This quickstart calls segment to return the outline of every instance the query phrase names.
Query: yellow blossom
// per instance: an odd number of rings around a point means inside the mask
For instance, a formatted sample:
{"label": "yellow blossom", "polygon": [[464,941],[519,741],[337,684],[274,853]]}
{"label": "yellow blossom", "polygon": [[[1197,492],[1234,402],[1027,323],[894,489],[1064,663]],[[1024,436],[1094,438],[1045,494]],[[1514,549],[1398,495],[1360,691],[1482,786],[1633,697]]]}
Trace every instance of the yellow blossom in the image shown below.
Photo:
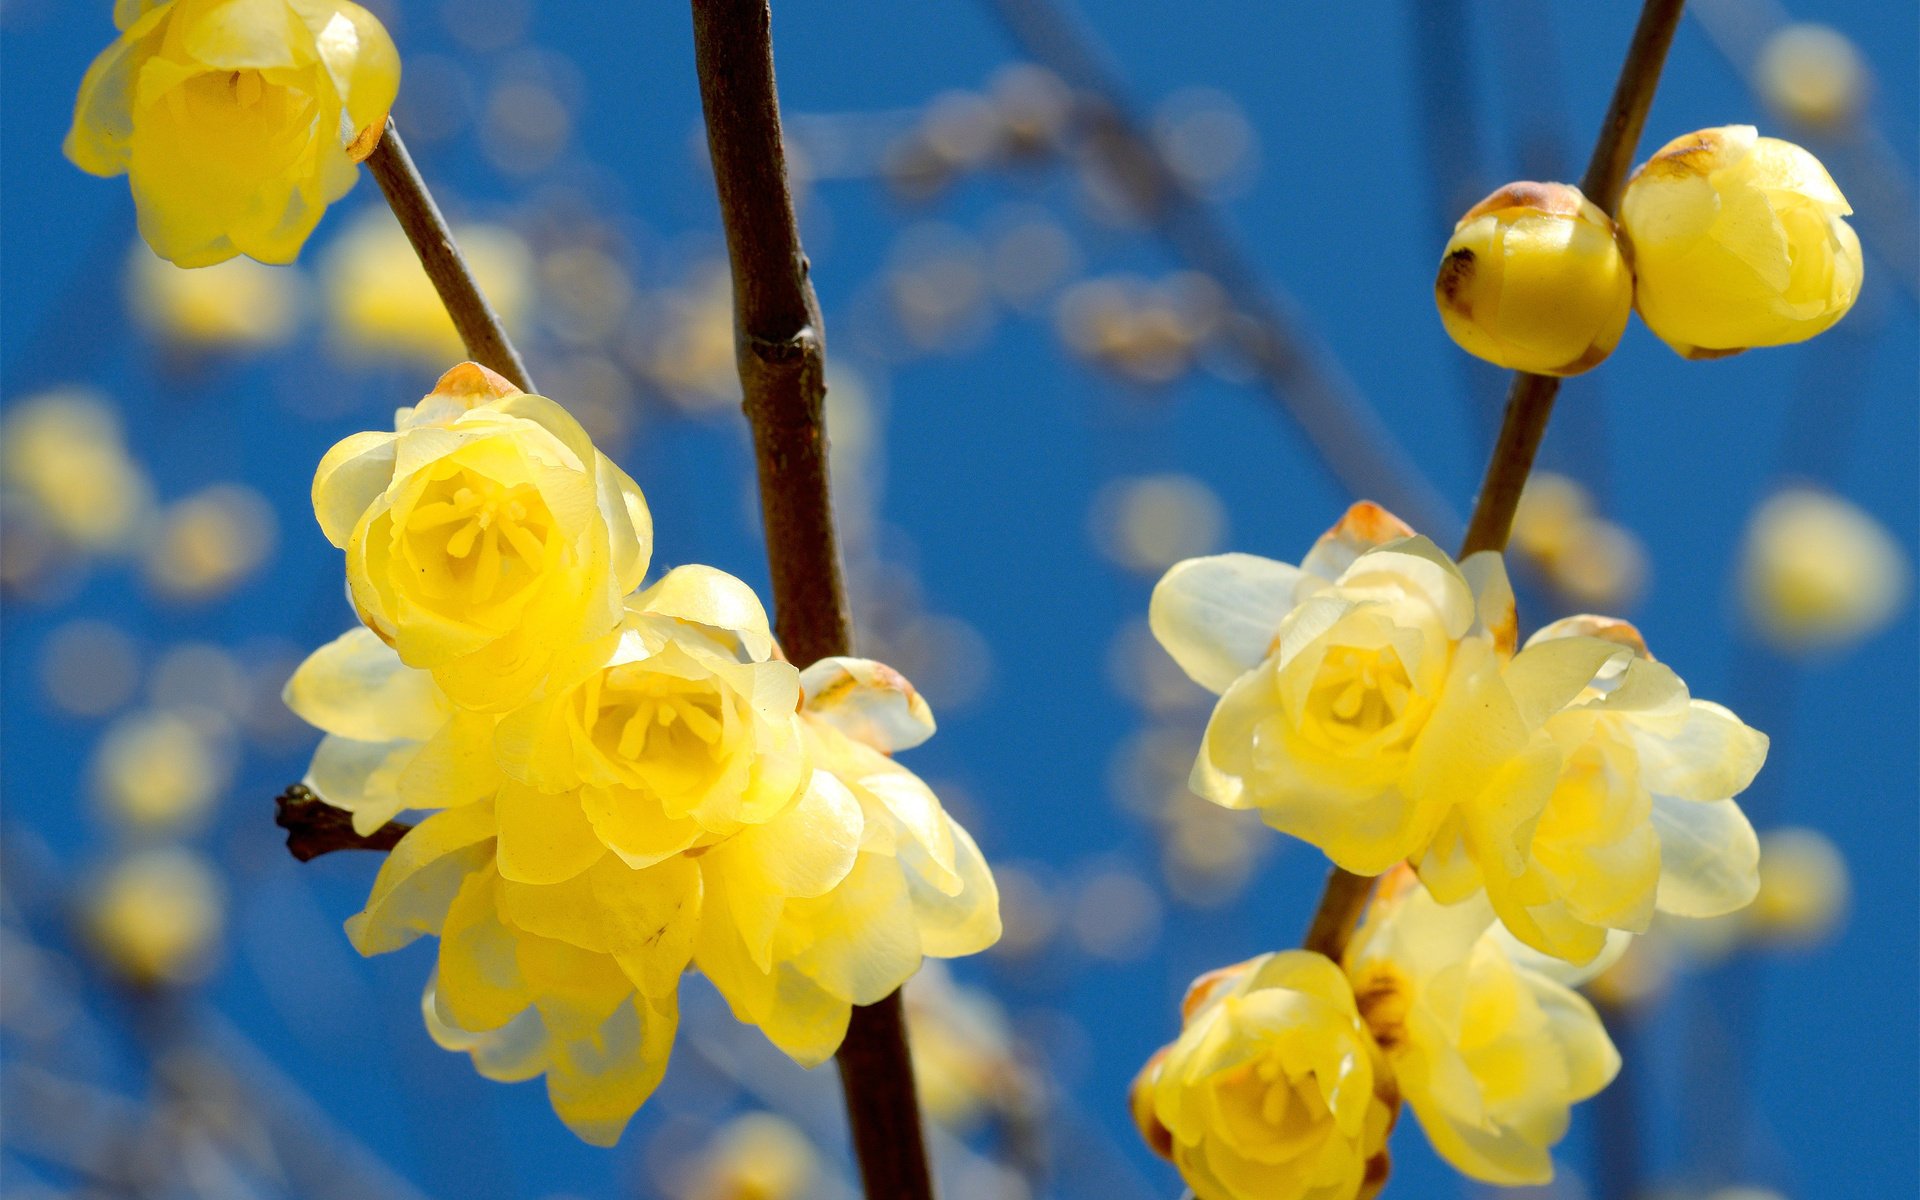
{"label": "yellow blossom", "polygon": [[1200,977],[1183,1004],[1184,1026],[1177,1040],[1154,1055],[1132,1086],[1133,1115],[1149,1145],[1174,1163],[1199,1200],[1350,1200],[1377,1195],[1388,1174],[1386,1143],[1399,1103],[1391,1073],[1361,1019],[1352,988],[1338,966],[1319,954],[1287,950]]}
{"label": "yellow blossom", "polygon": [[1807,828],[1773,829],[1761,837],[1760,888],[1753,904],[1744,914],[1751,933],[1758,938],[1795,945],[1810,945],[1829,937],[1843,920],[1848,906],[1850,886],[1846,861],[1832,841],[1818,831]]}
{"label": "yellow blossom", "polygon": [[958,985],[940,961],[927,962],[903,991],[916,1086],[922,1109],[929,1118],[958,1131],[969,1130],[984,1111],[1015,1109],[1029,1098],[1031,1086],[1003,1009],[986,992]]}
{"label": "yellow blossom", "polygon": [[1790,487],[1773,495],[1753,514],[1745,539],[1740,581],[1746,612],[1761,634],[1779,650],[1799,653],[1843,648],[1873,635],[1900,613],[1909,591],[1911,570],[1905,549],[1873,516],[1841,497],[1810,487]]}
{"label": "yellow blossom", "polygon": [[133,310],[146,329],[170,342],[189,348],[264,348],[282,344],[293,334],[300,311],[300,278],[297,272],[238,258],[195,271],[175,266],[136,244],[129,268],[128,292]]}
{"label": "yellow blossom", "polygon": [[560,656],[541,696],[501,717],[495,749],[508,779],[499,796],[501,873],[528,882],[560,882],[609,850],[639,868],[776,818],[796,800],[808,775],[799,728],[800,680],[791,664],[770,658],[773,643],[763,608],[746,584],[711,567],[681,566],[631,601],[619,629]]}
{"label": "yellow blossom", "polygon": [[684,1200],[799,1200],[809,1194],[821,1171],[819,1155],[803,1133],[792,1122],[769,1113],[758,1112],[741,1115],[719,1130],[703,1153],[687,1188],[674,1194]]}
{"label": "yellow blossom", "polygon": [[271,555],[278,532],[273,505],[257,490],[241,484],[215,484],[169,505],[160,513],[157,525],[140,550],[145,577],[160,592],[174,599],[192,600],[214,597],[236,586],[263,565]]}
{"label": "yellow blossom", "polygon": [[695,959],[741,1020],[758,1026],[778,1047],[806,1066],[825,1061],[843,1039],[852,1005],[877,1003],[913,976],[925,956],[947,958],[977,953],[998,940],[1000,929],[997,887],[970,835],[947,815],[927,784],[889,757],[930,737],[934,722],[923,700],[897,672],[869,660],[828,657],[802,671],[804,734],[813,772],[802,797],[770,822],[748,827],[698,857],[711,916],[703,922]]}
{"label": "yellow blossom", "polygon": [[481,801],[439,811],[409,832],[384,861],[364,911],[348,921],[347,932],[356,949],[366,956],[398,949],[427,934],[440,937],[436,969],[422,998],[423,1015],[430,1033],[444,1048],[467,1053],[483,1077],[511,1083],[544,1074],[553,1109],[576,1135],[595,1145],[612,1145],[664,1073],[678,1021],[677,986],[691,953],[693,931],[700,914],[700,874],[688,859],[676,858],[636,871],[609,854],[563,884],[535,885],[504,880],[495,866],[496,822],[491,802]]}
{"label": "yellow blossom", "polygon": [[1593,960],[1607,943],[1609,930],[1645,931],[1656,909],[1693,919],[1726,914],[1750,902],[1758,885],[1758,841],[1733,797],[1749,784],[1765,759],[1768,740],[1720,705],[1692,698],[1677,674],[1650,656],[1637,630],[1625,622],[1581,615],[1554,623],[1536,633],[1506,671],[1508,684],[1527,720],[1558,757],[1548,801],[1540,806],[1536,778],[1491,789],[1451,816],[1419,864],[1422,878],[1445,903],[1464,900],[1483,885],[1494,909],[1513,935],[1539,951],[1580,964]]}
{"label": "yellow blossom", "polygon": [[1635,172],[1624,191],[1619,212],[1620,229],[1630,244],[1636,280],[1635,306],[1650,329],[1686,358],[1717,358],[1751,347],[1787,344],[1809,339],[1836,323],[1853,305],[1860,288],[1864,265],[1858,236],[1842,218],[1853,211],[1820,161],[1796,144],[1759,135],[1752,125],[1710,128],[1675,139]]}
{"label": "yellow blossom", "polygon": [[[321,272],[334,335],[342,346],[357,353],[405,358],[439,366],[462,356],[462,343],[443,302],[397,223],[383,205],[370,208],[324,248]],[[520,330],[532,297],[532,254],[513,231],[493,225],[457,225],[452,232],[472,275],[510,334]]]}
{"label": "yellow blossom", "polygon": [[111,724],[95,751],[90,768],[96,792],[112,822],[145,832],[175,832],[200,826],[232,779],[235,767],[231,731],[217,714],[201,709],[153,709],[130,714]]}
{"label": "yellow blossom", "polygon": [[644,576],[651,548],[651,520],[638,486],[594,447],[577,423],[550,399],[523,393],[492,372],[469,362],[449,371],[418,406],[398,410],[395,433],[357,433],[334,446],[321,461],[313,485],[314,510],[329,541],[347,551],[347,577],[360,618],[410,665],[431,670],[450,697],[471,708],[505,708],[528,698],[556,655],[604,634],[620,620],[622,599]]}
{"label": "yellow blossom", "polygon": [[100,552],[121,548],[152,506],[152,488],[144,471],[127,450],[121,419],[110,401],[89,391],[60,389],[25,399],[10,407],[0,428],[0,477],[9,491],[20,495],[55,534],[81,551]]}
{"label": "yellow blossom", "polygon": [[1149,616],[1154,635],[1194,680],[1219,694],[1190,783],[1197,793],[1228,808],[1257,808],[1271,826],[1314,844],[1347,870],[1373,875],[1424,849],[1448,812],[1509,773],[1537,775],[1538,753],[1500,674],[1515,637],[1513,597],[1498,554],[1474,555],[1461,565],[1378,507],[1362,502],[1319,542],[1299,567],[1240,553],[1193,559],[1173,567],[1155,589]]}
{"label": "yellow blossom", "polygon": [[198,856],[171,847],[144,851],[115,864],[89,892],[85,927],[94,948],[114,971],[135,985],[187,984],[200,980],[210,971],[224,925],[224,891],[210,866]]}
{"label": "yellow blossom", "polygon": [[1864,106],[1870,83],[1869,71],[1857,46],[1847,36],[1828,26],[1812,23],[1785,24],[1766,39],[1755,64],[1756,88],[1771,107],[1785,117],[1816,128],[1828,129],[1845,125],[1857,118]]}
{"label": "yellow blossom", "polygon": [[81,169],[104,177],[128,172],[142,235],[158,255],[184,267],[207,266],[241,254],[269,263],[292,262],[328,204],[342,197],[356,180],[355,164],[373,149],[399,86],[399,53],[380,23],[358,4],[337,0],[119,0],[114,13],[120,37],[94,60],[82,81],[65,153]]}
{"label": "yellow blossom", "polygon": [[1457,224],[1445,250],[1435,286],[1436,301],[1447,333],[1466,351],[1503,367],[1556,376],[1580,375],[1605,359],[1619,342],[1632,306],[1633,276],[1621,252],[1612,220],[1574,187],[1565,184],[1520,182],[1506,185],[1469,210]]}
{"label": "yellow blossom", "polygon": [[1516,956],[1482,900],[1442,907],[1404,868],[1389,876],[1347,955],[1347,969],[1360,1011],[1392,1069],[1401,1092],[1439,1155],[1470,1177],[1504,1185],[1545,1184],[1554,1174],[1550,1151],[1567,1130],[1570,1106],[1599,1092],[1617,1074],[1620,1059],[1591,1005],[1569,986],[1578,977],[1566,972],[1554,979],[1549,960]]}

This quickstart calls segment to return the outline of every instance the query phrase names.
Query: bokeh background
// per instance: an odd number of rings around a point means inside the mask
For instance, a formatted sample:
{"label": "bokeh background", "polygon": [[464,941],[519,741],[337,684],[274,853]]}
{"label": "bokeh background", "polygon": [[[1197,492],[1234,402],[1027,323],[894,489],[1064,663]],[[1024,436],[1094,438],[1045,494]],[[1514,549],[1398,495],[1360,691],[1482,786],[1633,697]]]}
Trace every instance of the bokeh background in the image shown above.
{"label": "bokeh background", "polygon": [[[1144,632],[1150,584],[1178,557],[1231,547],[1294,560],[1349,502],[1267,382],[1272,313],[1303,352],[1277,395],[1364,396],[1442,503],[1423,516],[1444,542],[1469,502],[1497,415],[1498,375],[1477,369],[1445,337],[1429,299],[1433,268],[1452,216],[1508,177],[1577,178],[1636,5],[1400,0],[1396,4],[1274,5],[1242,0],[1087,5],[1084,13],[1006,2],[776,4],[781,99],[804,176],[803,231],[827,317],[839,496],[864,648],[914,678],[942,719],[909,764],[936,784],[997,866],[1007,922],[1005,943],[915,986],[948,1196],[1173,1197],[1179,1185],[1139,1142],[1124,1113],[1124,1089],[1200,972],[1297,938],[1324,872],[1316,853],[1186,795],[1182,782],[1207,698],[1176,673]],[[849,1196],[832,1070],[794,1069],[728,1017],[701,983],[666,1083],[612,1153],[572,1140],[531,1084],[504,1087],[433,1047],[420,1026],[427,948],[363,962],[338,928],[356,910],[378,864],[343,853],[302,866],[279,845],[272,798],[299,777],[313,740],[278,704],[293,664],[350,623],[337,555],[317,532],[305,499],[313,465],[334,440],[381,425],[459,356],[370,181],[329,213],[298,267],[191,273],[158,264],[136,241],[126,184],[84,176],[59,156],[72,96],[90,58],[108,42],[110,5],[38,0],[0,4],[0,751],[4,754],[0,1195],[545,1197]],[[1682,26],[1641,152],[1700,126],[1749,121],[1820,151],[1856,208],[1870,261],[1858,309],[1833,334],[1802,346],[1687,364],[1635,324],[1613,359],[1566,389],[1518,543],[1524,627],[1569,611],[1618,611],[1701,695],[1726,702],[1776,739],[1748,808],[1763,829],[1812,828],[1780,841],[1763,916],[1661,931],[1599,991],[1630,1063],[1621,1084],[1584,1109],[1546,1195],[1680,1197],[1764,1185],[1792,1198],[1914,1195],[1917,1171],[1916,625],[1905,580],[1916,546],[1915,6],[1898,0],[1828,0],[1816,15],[1852,45],[1809,34],[1780,42],[1773,0],[1710,0]],[[643,485],[659,530],[656,563],[711,562],[764,587],[719,240],[684,6],[582,0],[392,0],[378,5],[407,61],[397,117],[545,390],[571,408]],[[1786,483],[1843,497],[1885,533],[1854,536],[1847,524],[1772,524],[1786,566],[1839,581],[1814,633],[1769,636],[1742,604],[1742,559],[1757,507]],[[1478,1194],[1435,1160],[1409,1119],[1396,1139],[1394,1195]],[[1141,180],[1177,181],[1172,210],[1141,204]],[[1085,88],[1123,87],[1127,118],[1090,103]]]}

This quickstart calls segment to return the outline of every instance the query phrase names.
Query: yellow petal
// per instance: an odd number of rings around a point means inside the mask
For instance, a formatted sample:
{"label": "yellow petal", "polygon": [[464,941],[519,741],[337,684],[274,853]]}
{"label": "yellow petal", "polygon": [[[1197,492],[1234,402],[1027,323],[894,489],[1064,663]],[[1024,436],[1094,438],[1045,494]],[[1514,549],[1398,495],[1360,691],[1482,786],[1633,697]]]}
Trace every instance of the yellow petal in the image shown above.
{"label": "yellow petal", "polygon": [[1293,608],[1304,574],[1300,568],[1249,554],[1226,554],[1188,560],[1176,565],[1156,584],[1150,604],[1149,624],[1157,640],[1192,679],[1216,693],[1224,692],[1237,678],[1259,664],[1274,649],[1282,621]]}
{"label": "yellow petal", "polygon": [[499,828],[499,870],[504,879],[527,884],[554,884],[576,877],[608,853],[583,812],[578,798],[572,793],[545,794],[517,782],[503,785],[496,800]]}
{"label": "yellow petal", "polygon": [[922,745],[935,731],[934,719],[929,706],[906,678],[884,664],[871,660],[846,657],[827,657],[817,661],[800,673],[800,684],[808,713],[852,738],[886,754]]}
{"label": "yellow petal", "polygon": [[428,933],[439,933],[455,896],[468,877],[483,868],[491,856],[495,821],[489,806],[471,805],[446,810],[431,817],[409,832],[384,860],[364,910],[347,921],[346,931],[356,950],[367,956],[397,949]]}
{"label": "yellow petal", "polygon": [[284,688],[283,701],[298,717],[331,734],[364,742],[422,741],[433,736],[446,719],[447,709],[428,673],[403,666],[395,652],[365,628],[355,628],[317,650],[302,663]]}
{"label": "yellow petal", "polygon": [[1660,840],[1660,872],[1658,907],[1679,916],[1697,918],[1717,916],[1740,909],[1752,901],[1759,889],[1759,846],[1756,834],[1736,803],[1731,800],[1704,802],[1655,796],[1651,818]]}

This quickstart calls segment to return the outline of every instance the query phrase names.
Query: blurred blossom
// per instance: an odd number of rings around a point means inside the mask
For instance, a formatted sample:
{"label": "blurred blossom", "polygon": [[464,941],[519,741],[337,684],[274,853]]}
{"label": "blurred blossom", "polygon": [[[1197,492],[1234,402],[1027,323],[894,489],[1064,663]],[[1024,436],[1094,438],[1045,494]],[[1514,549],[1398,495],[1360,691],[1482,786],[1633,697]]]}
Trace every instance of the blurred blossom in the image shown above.
{"label": "blurred blossom", "polygon": [[1063,339],[1074,354],[1143,386],[1168,383],[1191,369],[1202,350],[1221,329],[1227,313],[1224,294],[1214,280],[1194,272],[1177,272],[1156,284],[1125,274],[1086,280],[1067,289],[1056,304],[1056,324]]}
{"label": "blurred blossom", "polygon": [[203,268],[184,269],[154,255],[143,243],[137,243],[130,258],[128,286],[130,304],[143,326],[155,336],[187,348],[267,348],[282,344],[292,336],[299,318],[301,278],[297,268],[270,266],[245,258],[236,258]]}
{"label": "blurred blossom", "polygon": [[141,851],[110,867],[87,891],[85,925],[90,943],[106,966],[130,983],[145,987],[192,984],[206,977],[212,969],[225,920],[223,888],[214,872],[202,858],[175,847]]}
{"label": "blurred blossom", "polygon": [[1042,869],[1036,864],[1006,863],[995,862],[994,875],[999,890],[1003,931],[1001,939],[987,953],[1018,959],[1032,958],[1050,946],[1060,930],[1063,918],[1059,901],[1038,872]]}
{"label": "blurred blossom", "polygon": [[1072,902],[1070,929],[1081,948],[1093,957],[1117,961],[1138,961],[1150,955],[1162,929],[1162,907],[1158,895],[1138,874],[1125,866],[1113,865],[1097,871],[1080,885]]}
{"label": "blurred blossom", "polygon": [[1036,157],[1051,152],[1062,139],[1071,114],[1073,98],[1069,87],[1053,72],[1033,64],[1014,63],[997,70],[989,84],[989,100],[996,112],[1003,151],[1013,158]]}
{"label": "blurred blossom", "polygon": [[145,472],[128,452],[119,413],[106,397],[88,390],[61,388],[13,404],[0,423],[0,482],[32,512],[50,534],[79,551],[98,553],[121,548],[151,505],[151,487]]}
{"label": "blurred blossom", "polygon": [[1003,226],[992,236],[988,250],[992,286],[999,299],[1018,310],[1031,311],[1079,268],[1081,254],[1069,231],[1042,210],[1021,208],[1002,214]]}
{"label": "blurred blossom", "polygon": [[1219,547],[1225,532],[1226,518],[1224,507],[1216,493],[1201,480],[1182,474],[1165,474],[1116,480],[1104,486],[1095,497],[1090,523],[1096,544],[1107,557],[1126,569],[1155,576],[1179,560],[1210,554]]}
{"label": "blurred blossom", "polygon": [[[1109,643],[1106,660],[1109,677],[1117,692],[1151,714],[1204,713],[1212,704],[1212,695],[1193,681],[1159,645],[1144,618],[1123,623]],[[1191,738],[1182,750],[1178,776],[1182,784],[1192,761]]]}
{"label": "blurred blossom", "polygon": [[244,484],[217,484],[168,506],[160,516],[157,531],[142,547],[143,570],[148,581],[164,595],[183,600],[210,599],[238,585],[271,558],[277,538],[277,523],[271,503],[258,491]]}
{"label": "blurred blossom", "polygon": [[731,283],[724,263],[713,262],[699,265],[683,283],[653,298],[657,311],[640,327],[628,353],[631,362],[682,411],[692,414],[712,413],[739,405],[741,390],[735,359]]}
{"label": "blurred blossom", "polygon": [[78,619],[64,623],[49,634],[41,652],[39,665],[42,685],[52,703],[66,714],[83,717],[101,717],[126,703],[138,687],[140,666],[137,646],[127,633],[106,621]]}
{"label": "blurred blossom", "polygon": [[1109,762],[1108,782],[1121,806],[1152,824],[1159,838],[1161,874],[1170,894],[1181,903],[1196,907],[1214,907],[1239,897],[1270,840],[1256,833],[1257,818],[1251,813],[1226,809],[1195,796],[1186,783],[1193,764],[1193,747],[1199,736],[1197,729],[1168,726],[1142,730],[1121,743]]}
{"label": "blurred blossom", "polygon": [[1841,497],[1813,487],[1791,486],[1776,493],[1756,510],[1747,531],[1739,581],[1746,613],[1763,637],[1784,653],[1843,649],[1879,633],[1901,613],[1909,594],[1911,567],[1905,550],[1873,516]]}
{"label": "blurred blossom", "polygon": [[557,336],[570,344],[583,345],[605,341],[623,326],[635,295],[632,280],[625,266],[609,252],[594,245],[574,245],[544,253],[539,264],[543,319]]}
{"label": "blurred blossom", "polygon": [[966,90],[951,90],[936,95],[928,105],[923,120],[922,136],[936,156],[943,162],[961,169],[979,167],[995,150],[998,143],[997,115],[993,106],[985,96]]}
{"label": "blurred blossom", "polygon": [[252,702],[248,679],[241,664],[234,654],[216,645],[198,642],[188,642],[169,647],[154,663],[148,677],[148,698],[155,707],[180,709],[191,708],[214,712],[236,721],[245,715]]}
{"label": "blurred blossom", "polygon": [[1816,128],[1832,128],[1852,123],[1862,111],[1870,85],[1869,70],[1855,43],[1834,28],[1814,23],[1784,24],[1765,41],[1755,66],[1757,87],[1764,101],[1783,117]]}
{"label": "blurred blossom", "polygon": [[924,223],[905,229],[894,249],[886,278],[886,290],[895,323],[903,336],[918,351],[954,354],[971,347],[987,332],[992,318],[985,251],[975,237],[951,225]]}
{"label": "blurred blossom", "polygon": [[1244,191],[1257,175],[1259,160],[1258,134],[1236,100],[1224,93],[1210,88],[1193,88],[1174,93],[1157,107],[1152,121],[1152,137],[1168,166],[1195,192],[1215,197],[1230,197]]}
{"label": "blurred blossom", "polygon": [[[369,356],[406,358],[441,369],[465,353],[445,307],[399,226],[384,207],[370,207],[324,251],[322,269],[332,324],[339,343],[352,352]],[[478,283],[509,332],[518,334],[533,300],[532,258],[521,238],[511,231],[497,226],[463,225],[454,227],[456,241]]]}
{"label": "blurred blossom", "polygon": [[206,709],[155,709],[131,713],[110,725],[93,751],[90,769],[93,789],[111,825],[166,834],[200,826],[232,781],[236,765],[229,728],[218,715]]}
{"label": "blurred blossom", "polygon": [[1832,936],[1843,919],[1848,905],[1850,886],[1846,861],[1834,844],[1820,832],[1807,828],[1781,828],[1761,835],[1760,890],[1753,904],[1742,915],[1756,939],[1792,945],[1812,945]]}
{"label": "blurred blossom", "polygon": [[1002,1007],[985,991],[957,986],[944,962],[932,961],[904,987],[905,1012],[920,1100],[928,1116],[946,1126],[963,1132],[971,1129],[984,1113],[1020,1107],[1032,1085],[1021,1063]]}
{"label": "blurred blossom", "polygon": [[[440,9],[442,23],[454,40],[467,50],[483,53],[495,52],[513,47],[527,39],[534,8],[533,0],[443,0]],[[408,60],[409,71],[413,66],[413,59]]]}
{"label": "blurred blossom", "polygon": [[1664,994],[1672,982],[1675,966],[1675,947],[1661,932],[1665,918],[1656,921],[1649,933],[1634,938],[1619,958],[1586,984],[1583,990],[1599,1005],[1617,1010],[1635,1008],[1654,1001]]}
{"label": "blurred blossom", "polygon": [[809,1192],[820,1172],[819,1155],[804,1134],[792,1122],[771,1113],[758,1112],[738,1116],[717,1132],[692,1171],[691,1180],[679,1194],[685,1200],[798,1200]]}
{"label": "blurred blossom", "polygon": [[1528,481],[1515,516],[1510,544],[1512,552],[1538,569],[1550,585],[1578,608],[1596,611],[1619,611],[1631,608],[1645,592],[1650,561],[1642,542],[1629,530],[1595,514],[1590,493],[1580,482],[1554,472],[1536,471]]}

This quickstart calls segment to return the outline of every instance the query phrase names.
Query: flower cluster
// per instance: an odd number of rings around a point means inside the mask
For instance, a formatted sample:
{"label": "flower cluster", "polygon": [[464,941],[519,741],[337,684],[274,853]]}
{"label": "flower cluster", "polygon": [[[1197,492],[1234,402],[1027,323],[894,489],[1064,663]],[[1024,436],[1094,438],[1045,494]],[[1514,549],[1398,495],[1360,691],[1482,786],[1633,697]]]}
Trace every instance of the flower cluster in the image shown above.
{"label": "flower cluster", "polygon": [[74,164],[98,176],[129,175],[142,236],[158,255],[186,268],[211,265],[243,254],[267,263],[291,263],[327,207],[353,187],[357,164],[375,147],[398,90],[401,63],[391,38],[373,14],[349,0],[117,0],[113,16],[120,35],[92,64],[82,80],[65,151]]}
{"label": "flower cluster", "polygon": [[1804,149],[1743,125],[1689,133],[1664,147],[1636,172],[1622,193],[1617,224],[1572,185],[1524,182],[1506,185],[1464,214],[1446,248],[1434,289],[1444,327],[1464,350],[1502,366],[1545,375],[1572,376],[1590,369],[1613,352],[1633,307],[1655,334],[1687,358],[1710,358],[1812,338],[1845,316],[1859,294],[1864,262],[1858,238],[1844,219],[1852,210],[1821,163]]}
{"label": "flower cluster", "polygon": [[[1519,963],[1540,959],[1591,968],[1622,935],[1645,931],[1656,910],[1691,917],[1719,916],[1748,904],[1758,887],[1758,841],[1735,800],[1763,763],[1768,741],[1721,706],[1696,698],[1626,622],[1595,616],[1568,617],[1519,645],[1514,600],[1498,553],[1473,554],[1459,563],[1377,506],[1358,503],[1296,566],[1236,553],[1178,563],[1155,588],[1149,617],[1156,637],[1192,679],[1219,694],[1191,777],[1193,790],[1224,807],[1257,809],[1271,826],[1316,845],[1342,868],[1361,875],[1401,872],[1348,957],[1358,1007],[1407,1099],[1441,1151],[1470,1174],[1509,1183],[1540,1177],[1568,1104],[1595,1092],[1612,1071],[1602,1034],[1568,1031],[1591,1014]],[[1160,1072],[1156,1102],[1182,1164],[1179,1092],[1202,1077]],[[1545,1053],[1519,1052],[1489,1037],[1528,1037],[1569,1041],[1564,1065]],[[1523,1106],[1510,1117],[1469,1087],[1478,1062],[1519,1075],[1480,1083],[1487,1095]],[[1285,1125],[1270,1114],[1239,1130],[1257,1143]],[[1342,1188],[1302,1195],[1353,1196],[1366,1174],[1348,1171]],[[1218,1121],[1199,1142],[1214,1163]],[[1219,1186],[1217,1196],[1265,1195],[1261,1190]],[[1439,1009],[1416,1020],[1424,988]],[[1355,1142],[1351,1162],[1367,1162],[1374,1150]],[[1390,933],[1404,924],[1422,929],[1420,937]],[[1256,1051],[1224,1051],[1236,1063]]]}
{"label": "flower cluster", "polygon": [[641,493],[557,405],[468,363],[449,372],[419,405],[398,411],[395,432],[354,434],[325,455],[314,481],[314,507],[327,536],[346,551],[349,591],[364,624],[311,655],[287,685],[288,705],[324,733],[307,784],[366,834],[405,810],[430,813],[391,852],[348,935],[365,955],[396,949],[427,933],[440,938],[437,968],[422,1004],[428,1029],[443,1047],[468,1052],[482,1075],[508,1081],[544,1074],[555,1111],[584,1140],[610,1145],[662,1076],[677,1026],[677,985],[690,965],[707,975],[735,1011],[796,1059],[811,1066],[836,1051],[854,1006],[882,1000],[931,956],[977,953],[998,938],[997,891],[975,844],[921,780],[890,757],[933,733],[932,714],[905,679],[876,661],[827,658],[800,672],[780,657],[761,604],[745,583],[708,566],[681,566],[639,591],[651,554],[651,522]]}

